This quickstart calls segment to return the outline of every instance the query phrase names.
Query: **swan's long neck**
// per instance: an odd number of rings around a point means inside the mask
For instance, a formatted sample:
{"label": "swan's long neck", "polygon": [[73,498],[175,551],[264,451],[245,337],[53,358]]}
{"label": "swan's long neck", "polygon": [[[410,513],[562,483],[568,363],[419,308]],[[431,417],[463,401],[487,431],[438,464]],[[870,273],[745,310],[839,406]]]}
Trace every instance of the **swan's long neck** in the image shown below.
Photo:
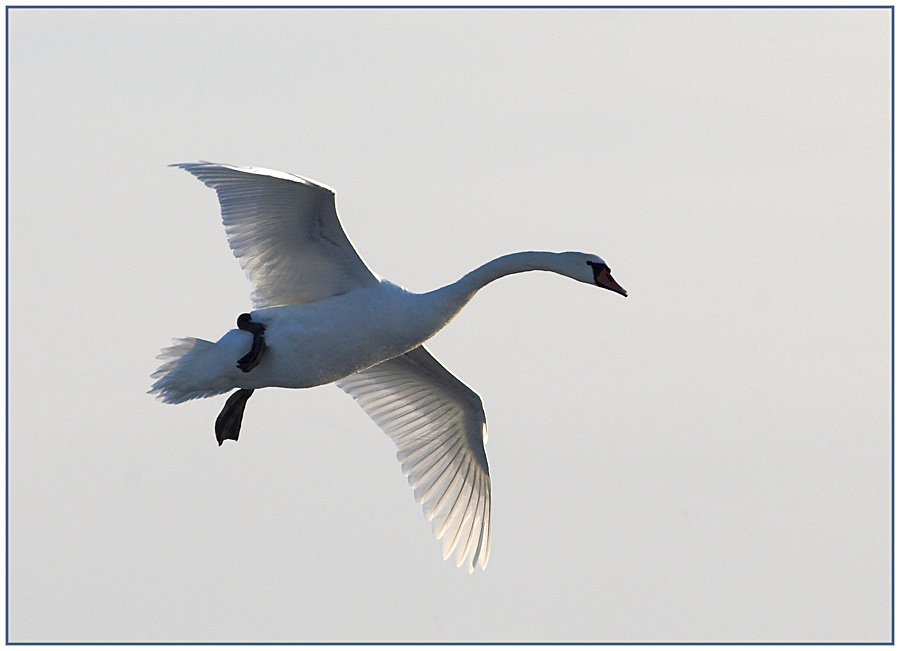
{"label": "swan's long neck", "polygon": [[434,301],[435,308],[441,311],[444,321],[442,326],[457,314],[479,290],[491,282],[505,276],[528,271],[541,270],[567,275],[558,254],[550,252],[527,251],[501,256],[473,270],[454,283],[423,295]]}

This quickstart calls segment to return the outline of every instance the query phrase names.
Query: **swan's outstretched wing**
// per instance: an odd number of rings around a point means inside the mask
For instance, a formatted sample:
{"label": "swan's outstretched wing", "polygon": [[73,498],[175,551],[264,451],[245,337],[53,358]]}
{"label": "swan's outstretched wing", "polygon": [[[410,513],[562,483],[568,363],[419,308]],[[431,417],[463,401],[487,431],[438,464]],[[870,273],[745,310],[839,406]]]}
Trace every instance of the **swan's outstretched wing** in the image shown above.
{"label": "swan's outstretched wing", "polygon": [[229,244],[254,287],[252,298],[255,308],[311,302],[377,283],[377,279],[360,258],[343,231],[336,211],[334,193],[331,189],[301,177],[272,170],[200,162],[173,165],[188,171],[217,192]]}
{"label": "swan's outstretched wing", "polygon": [[483,441],[486,436],[485,416],[479,396],[446,370],[423,346],[405,354],[349,376],[338,382],[338,386],[352,396],[366,412],[395,442],[402,468],[433,527],[434,535],[441,540],[445,560],[455,549],[457,566],[466,562],[470,573],[479,562],[483,569],[488,561],[490,538],[490,479]]}

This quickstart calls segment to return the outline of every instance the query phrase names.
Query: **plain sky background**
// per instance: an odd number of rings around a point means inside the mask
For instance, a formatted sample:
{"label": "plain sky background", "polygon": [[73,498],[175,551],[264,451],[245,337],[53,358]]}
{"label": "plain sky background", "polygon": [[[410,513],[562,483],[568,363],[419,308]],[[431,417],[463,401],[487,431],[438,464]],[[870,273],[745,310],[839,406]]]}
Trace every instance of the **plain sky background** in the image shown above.
{"label": "plain sky background", "polygon": [[[891,10],[14,10],[9,11],[9,639],[30,641],[888,641],[891,628]],[[249,286],[226,244],[214,192],[168,164],[201,159],[291,171],[332,185],[347,234],[374,272],[419,292],[447,283],[492,257],[522,249],[585,250],[606,258],[628,299],[550,274],[523,274],[489,285],[430,345],[437,358],[484,398],[494,503],[490,564],[472,575],[445,561],[395,459],[393,444],[344,393],[334,387],[259,391],[247,409],[240,441],[217,447],[212,427],[224,397],[169,407],[146,395],[158,351],[178,335],[217,339],[249,305]]]}

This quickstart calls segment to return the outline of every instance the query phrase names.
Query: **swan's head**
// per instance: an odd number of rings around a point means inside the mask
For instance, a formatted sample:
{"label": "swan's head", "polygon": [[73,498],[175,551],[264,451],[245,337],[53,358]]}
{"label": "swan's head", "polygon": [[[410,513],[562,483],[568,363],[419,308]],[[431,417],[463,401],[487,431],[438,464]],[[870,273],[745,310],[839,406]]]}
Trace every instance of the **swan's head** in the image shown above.
{"label": "swan's head", "polygon": [[571,265],[571,277],[578,280],[627,296],[627,291],[616,282],[610,272],[610,268],[603,259],[595,255],[579,253],[562,254],[566,259],[567,266]]}

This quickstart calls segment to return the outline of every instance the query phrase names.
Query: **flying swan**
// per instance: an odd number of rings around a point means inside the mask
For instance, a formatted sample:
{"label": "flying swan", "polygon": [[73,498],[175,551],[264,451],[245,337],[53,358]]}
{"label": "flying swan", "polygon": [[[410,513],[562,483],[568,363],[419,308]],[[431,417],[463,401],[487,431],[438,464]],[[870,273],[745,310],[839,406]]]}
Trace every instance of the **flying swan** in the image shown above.
{"label": "flying swan", "polygon": [[256,389],[267,387],[306,388],[334,382],[355,400],[396,445],[401,466],[441,545],[445,559],[455,552],[457,566],[486,567],[490,546],[490,479],[484,447],[487,426],[480,397],[442,366],[422,344],[447,324],[483,286],[506,275],[533,270],[550,271],[627,296],[626,291],[612,278],[609,267],[599,256],[582,253],[519,252],[494,259],[445,287],[418,295],[375,275],[364,263],[344,233],[336,211],[334,190],[309,179],[268,169],[197,162],[173,165],[189,172],[217,192],[229,244],[253,286],[253,311],[239,316],[236,326],[215,343],[195,338],[177,339],[157,357],[162,361],[150,391],[167,404],[218,395],[236,389],[227,400],[214,426],[219,446],[226,439],[237,440],[246,403]]}

